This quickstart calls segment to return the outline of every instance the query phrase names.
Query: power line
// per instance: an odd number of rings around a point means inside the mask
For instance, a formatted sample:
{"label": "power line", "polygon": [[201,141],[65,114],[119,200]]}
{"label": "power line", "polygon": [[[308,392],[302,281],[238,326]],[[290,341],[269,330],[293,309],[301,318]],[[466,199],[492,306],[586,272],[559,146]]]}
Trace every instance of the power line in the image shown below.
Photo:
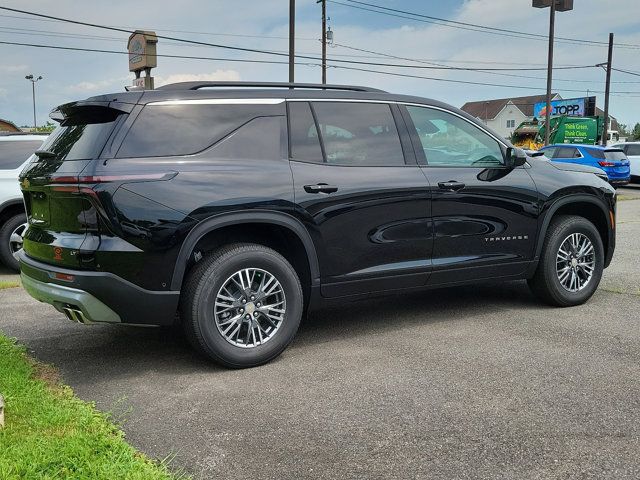
{"label": "power line", "polygon": [[[430,80],[450,83],[507,88],[523,89],[541,91],[542,89],[537,87],[516,85],[489,83],[431,77],[407,74],[340,65],[331,65],[328,67],[340,69],[387,75],[399,77]],[[37,48],[45,48],[61,50],[100,53],[128,55],[128,52],[123,51],[61,46],[0,41],[0,44],[19,46],[25,46]],[[287,61],[244,59],[213,57],[189,56],[180,55],[158,54],[157,57],[161,57],[185,59],[221,61],[248,63],[271,64],[288,64]],[[578,92],[583,92],[583,90],[558,88],[557,91]],[[610,92],[613,94],[640,94],[640,91],[636,92]],[[320,66],[320,63],[303,63],[300,65],[311,66]],[[598,90],[593,93],[603,93]]]}
{"label": "power line", "polygon": [[[357,8],[385,15],[396,16],[399,14],[406,15],[402,18],[417,20],[415,17],[422,19],[427,23],[433,23],[454,28],[476,31],[498,35],[503,35],[518,38],[524,38],[537,39],[543,41],[548,41],[548,36],[540,34],[533,33],[488,26],[451,20],[383,6],[357,0],[342,0],[350,3],[347,4],[333,0],[328,0],[334,3],[353,8]],[[556,39],[565,43],[580,43],[589,44],[597,46],[607,46],[609,42],[565,37],[556,37]],[[616,46],[629,48],[640,49],[640,45],[623,43],[617,43]]]}
{"label": "power line", "polygon": [[636,76],[640,76],[640,72],[635,72],[617,68],[612,67],[611,69],[616,71]]}
{"label": "power line", "polygon": [[[448,67],[439,63],[435,63],[431,61],[426,61],[393,55],[375,51],[334,43],[335,46],[357,51],[376,54],[384,57],[416,62],[427,63],[434,66]],[[517,74],[501,73],[484,68],[455,67],[455,69],[466,71],[511,77],[541,80],[545,80],[545,78]],[[570,79],[553,79],[557,81],[585,83],[601,83],[600,81],[594,80]],[[573,67],[564,67],[565,69],[572,68],[589,68],[594,66],[577,66]],[[611,83],[640,83],[640,82],[633,82],[617,81]],[[553,69],[559,69],[562,67],[556,67]],[[547,69],[539,69],[543,71]]]}
{"label": "power line", "polygon": [[[249,53],[254,53],[265,54],[283,57],[288,57],[288,53],[244,47],[241,47],[221,44],[217,44],[190,39],[160,35],[156,35],[157,38],[187,43],[196,45],[213,47]],[[0,9],[56,20],[69,23],[120,32],[127,33],[134,33],[125,29],[58,17],[29,11],[0,6]],[[408,68],[429,69],[456,70],[465,70],[472,71],[474,69],[449,66],[438,66],[395,64],[376,62],[369,62],[353,60],[332,59],[332,62],[336,62],[374,66],[383,67]],[[480,70],[493,71],[522,71],[547,70],[544,68],[484,68]],[[320,61],[320,57],[307,55],[296,55],[296,58],[308,60]],[[588,65],[587,66],[565,67],[557,67],[561,69],[591,68],[594,66]]]}
{"label": "power line", "polygon": [[[288,40],[288,37],[283,36],[261,35],[240,34],[232,33],[194,31],[190,30],[178,30],[155,28],[156,31],[174,33],[182,33],[202,35],[213,36],[244,37],[248,38],[273,39],[279,39]],[[0,17],[18,19],[28,21],[35,21],[57,23],[61,22],[61,20],[57,20],[38,18],[28,18],[23,16],[15,15],[0,14]],[[319,39],[308,37],[299,37],[295,36],[296,40],[309,41],[316,41]],[[134,31],[137,27],[115,25],[113,27]]]}
{"label": "power line", "polygon": [[[351,70],[400,77],[430,80],[463,84],[508,88],[523,89],[540,91],[544,89],[536,87],[516,85],[499,84],[479,82],[431,77],[393,72],[382,71],[380,70],[366,69],[358,67],[351,67],[340,65],[335,65],[331,68]],[[557,88],[556,91],[577,92],[584,92],[584,89],[577,89]],[[631,91],[629,92],[609,92],[613,94],[640,94],[640,91]],[[595,93],[604,93],[603,91],[589,90]]]}

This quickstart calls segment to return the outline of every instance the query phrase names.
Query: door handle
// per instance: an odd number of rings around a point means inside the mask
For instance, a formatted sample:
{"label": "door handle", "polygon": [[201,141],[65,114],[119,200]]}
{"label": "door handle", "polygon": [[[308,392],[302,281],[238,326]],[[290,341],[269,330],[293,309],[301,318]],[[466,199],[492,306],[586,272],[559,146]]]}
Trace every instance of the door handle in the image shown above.
{"label": "door handle", "polygon": [[330,185],[324,183],[320,183],[315,185],[305,185],[304,190],[308,193],[333,193],[338,191],[338,187]]}
{"label": "door handle", "polygon": [[450,180],[451,181],[439,182],[438,184],[439,188],[444,190],[457,191],[465,187],[465,184],[461,182]]}

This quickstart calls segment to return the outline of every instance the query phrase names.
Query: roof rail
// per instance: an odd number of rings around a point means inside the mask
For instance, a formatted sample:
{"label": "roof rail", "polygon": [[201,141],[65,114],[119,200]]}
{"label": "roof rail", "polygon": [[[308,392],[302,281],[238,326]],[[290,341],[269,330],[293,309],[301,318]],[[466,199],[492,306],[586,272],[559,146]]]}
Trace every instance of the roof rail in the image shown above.
{"label": "roof rail", "polygon": [[230,81],[194,81],[190,82],[180,82],[166,85],[156,88],[159,90],[198,90],[204,88],[227,88],[231,87],[246,88],[283,88],[294,89],[298,88],[303,89],[334,90],[338,90],[362,92],[370,92],[387,93],[382,90],[360,86],[326,84],[304,83],[273,82],[252,82]]}

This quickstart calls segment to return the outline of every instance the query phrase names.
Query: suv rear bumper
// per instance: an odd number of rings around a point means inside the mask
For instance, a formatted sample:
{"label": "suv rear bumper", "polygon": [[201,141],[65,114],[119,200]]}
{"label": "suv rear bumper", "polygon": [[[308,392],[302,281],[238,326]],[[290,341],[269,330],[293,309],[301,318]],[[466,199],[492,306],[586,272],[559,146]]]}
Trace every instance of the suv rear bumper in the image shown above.
{"label": "suv rear bumper", "polygon": [[58,311],[63,313],[71,320],[83,323],[101,322],[112,323],[121,323],[120,316],[95,297],[88,293],[81,290],[60,285],[38,281],[23,273],[22,272],[21,277],[22,284],[25,290],[34,298],[44,303],[52,304]]}
{"label": "suv rear bumper", "polygon": [[[98,322],[149,325],[172,325],[175,321],[180,291],[148,291],[111,273],[63,269],[34,260],[21,251],[19,255],[22,282],[26,291],[37,300],[50,304],[63,313],[70,319],[82,323]],[[56,274],[62,274],[66,280],[56,278]]]}

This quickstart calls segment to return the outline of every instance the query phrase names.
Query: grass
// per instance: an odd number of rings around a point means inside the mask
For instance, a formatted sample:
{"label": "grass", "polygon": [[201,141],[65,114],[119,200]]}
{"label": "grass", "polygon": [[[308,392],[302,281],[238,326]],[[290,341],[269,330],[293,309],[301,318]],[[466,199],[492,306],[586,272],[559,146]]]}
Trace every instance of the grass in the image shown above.
{"label": "grass", "polygon": [[125,442],[124,433],[110,421],[107,415],[96,410],[94,406],[75,397],[70,387],[61,385],[53,367],[37,363],[28,358],[23,348],[10,339],[0,334],[0,389],[5,401],[5,427],[0,429],[0,479],[17,479],[176,479],[165,464],[152,461]]}
{"label": "grass", "polygon": [[12,288],[15,288],[20,286],[20,282],[18,281],[0,281],[0,290]]}

